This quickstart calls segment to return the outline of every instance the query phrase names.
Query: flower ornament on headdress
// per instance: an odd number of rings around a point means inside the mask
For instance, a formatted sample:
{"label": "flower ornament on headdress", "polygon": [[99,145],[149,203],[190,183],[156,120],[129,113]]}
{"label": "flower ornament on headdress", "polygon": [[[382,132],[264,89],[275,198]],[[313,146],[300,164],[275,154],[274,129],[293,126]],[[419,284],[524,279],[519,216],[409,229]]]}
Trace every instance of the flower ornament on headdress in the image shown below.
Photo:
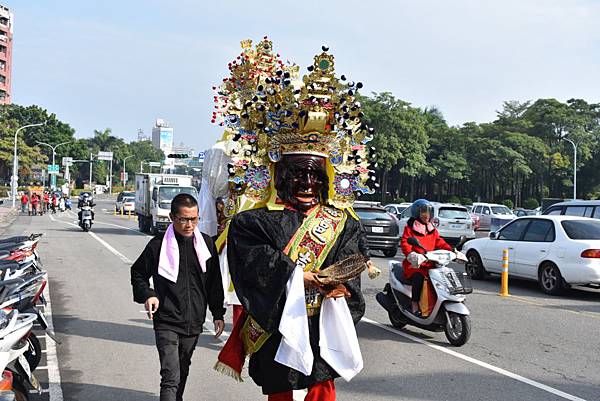
{"label": "flower ornament on headdress", "polygon": [[330,182],[328,203],[342,209],[351,207],[357,195],[374,193],[375,175],[368,160],[375,150],[366,145],[372,138],[373,130],[362,121],[363,115],[360,104],[356,99],[357,90],[362,88],[362,83],[347,82],[343,74],[338,80],[334,71],[334,58],[323,45],[321,54],[315,56],[313,64],[308,67],[309,74],[299,80],[299,69],[296,65],[284,64],[272,49],[272,42],[265,38],[253,48],[250,39],[242,42],[242,53],[229,66],[231,74],[216,90],[215,105],[212,122],[225,126],[226,131],[224,137],[228,143],[228,152],[232,159],[229,169],[229,179],[232,191],[237,194],[242,193],[257,204],[269,201],[273,195],[272,180],[273,170],[272,166],[287,154],[306,154],[327,157]]}

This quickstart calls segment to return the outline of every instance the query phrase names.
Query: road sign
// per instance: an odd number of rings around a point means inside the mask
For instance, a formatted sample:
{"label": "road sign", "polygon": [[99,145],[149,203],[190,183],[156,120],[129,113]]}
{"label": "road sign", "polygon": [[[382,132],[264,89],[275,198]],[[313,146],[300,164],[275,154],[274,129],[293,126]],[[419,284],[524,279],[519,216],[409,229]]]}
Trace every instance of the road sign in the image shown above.
{"label": "road sign", "polygon": [[104,160],[111,161],[113,158],[113,152],[98,152],[98,160]]}
{"label": "road sign", "polygon": [[205,157],[205,153],[204,151],[200,151],[198,154],[198,160],[202,162],[203,162]]}
{"label": "road sign", "polygon": [[151,167],[160,167],[161,165],[161,163],[159,162],[148,162],[148,165]]}
{"label": "road sign", "polygon": [[124,182],[128,181],[128,173],[124,172],[121,172],[121,181],[126,181]]}
{"label": "road sign", "polygon": [[73,163],[73,158],[71,157],[63,157],[62,160],[62,165],[65,166],[71,166]]}
{"label": "road sign", "polygon": [[55,165],[57,164],[53,165],[47,165],[48,174],[54,175],[55,174],[59,174],[59,165]]}

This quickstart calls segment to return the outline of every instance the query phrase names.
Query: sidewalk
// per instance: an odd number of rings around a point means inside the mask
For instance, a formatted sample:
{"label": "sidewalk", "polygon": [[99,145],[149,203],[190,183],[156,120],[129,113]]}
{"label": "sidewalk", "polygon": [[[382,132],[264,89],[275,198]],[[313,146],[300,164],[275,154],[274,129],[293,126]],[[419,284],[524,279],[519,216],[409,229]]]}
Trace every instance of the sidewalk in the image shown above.
{"label": "sidewalk", "polygon": [[20,209],[16,208],[12,209],[12,201],[9,199],[3,199],[4,203],[0,204],[0,235],[4,233],[8,227],[12,224],[18,215]]}

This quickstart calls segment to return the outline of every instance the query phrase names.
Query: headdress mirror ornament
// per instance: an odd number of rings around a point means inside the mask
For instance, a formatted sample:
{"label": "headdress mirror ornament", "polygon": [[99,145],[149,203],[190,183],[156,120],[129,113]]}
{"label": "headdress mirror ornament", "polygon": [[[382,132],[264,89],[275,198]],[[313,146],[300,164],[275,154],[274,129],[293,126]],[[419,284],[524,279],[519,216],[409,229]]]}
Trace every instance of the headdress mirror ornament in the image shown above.
{"label": "headdress mirror ornament", "polygon": [[228,148],[233,161],[229,168],[229,179],[232,193],[245,195],[255,203],[267,202],[271,197],[273,189],[271,184],[273,172],[272,164],[280,161],[282,156],[288,154],[306,154],[322,156],[328,159],[330,179],[329,203],[338,208],[351,207],[357,195],[374,193],[374,173],[369,162],[370,152],[366,145],[372,138],[372,130],[362,120],[361,104],[356,99],[357,90],[362,88],[362,83],[347,82],[343,74],[339,79],[335,76],[334,59],[325,45],[308,68],[309,73],[300,79],[298,65],[283,63],[278,54],[273,53],[272,42],[266,37],[253,48],[251,40],[242,41],[242,52],[229,66],[230,74],[219,87],[215,87],[215,108],[212,121],[225,127],[225,139],[230,142]]}

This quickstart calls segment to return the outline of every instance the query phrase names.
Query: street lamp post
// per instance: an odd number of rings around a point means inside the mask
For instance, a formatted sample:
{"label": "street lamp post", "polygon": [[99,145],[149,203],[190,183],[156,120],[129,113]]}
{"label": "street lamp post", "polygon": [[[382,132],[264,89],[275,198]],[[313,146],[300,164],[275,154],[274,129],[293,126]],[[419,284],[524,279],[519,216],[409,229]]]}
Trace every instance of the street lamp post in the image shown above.
{"label": "street lamp post", "polygon": [[578,144],[571,140],[565,137],[562,138],[573,145],[574,151],[574,161],[573,172],[574,178],[573,182],[574,186],[573,191],[573,200],[577,199],[576,195],[577,193],[577,181],[576,183],[577,177],[577,148]]}
{"label": "street lamp post", "polygon": [[122,169],[123,177],[122,182],[123,180],[123,186],[125,189],[126,182],[125,178],[126,170],[126,160],[129,158],[133,157],[135,155],[128,155],[130,156],[126,156],[123,160]]}
{"label": "street lamp post", "polygon": [[17,139],[18,133],[22,130],[26,128],[37,126],[41,126],[46,124],[46,120],[43,123],[29,124],[21,127],[16,130],[14,138],[14,146],[13,169],[13,175],[11,178],[11,184],[12,204],[13,209],[15,206],[18,183],[17,150]]}
{"label": "street lamp post", "polygon": [[[42,145],[49,146],[52,150],[52,165],[55,165],[55,161],[56,149],[60,146],[71,143],[73,141],[68,141],[60,143],[54,146],[50,145],[50,144],[39,141],[35,143]],[[52,182],[51,186],[55,186],[56,178],[55,180],[55,176],[53,173],[53,177],[51,181]]]}
{"label": "street lamp post", "polygon": [[92,165],[94,158],[94,157],[93,153],[90,153],[89,168],[89,180],[90,190],[93,194],[92,183]]}

